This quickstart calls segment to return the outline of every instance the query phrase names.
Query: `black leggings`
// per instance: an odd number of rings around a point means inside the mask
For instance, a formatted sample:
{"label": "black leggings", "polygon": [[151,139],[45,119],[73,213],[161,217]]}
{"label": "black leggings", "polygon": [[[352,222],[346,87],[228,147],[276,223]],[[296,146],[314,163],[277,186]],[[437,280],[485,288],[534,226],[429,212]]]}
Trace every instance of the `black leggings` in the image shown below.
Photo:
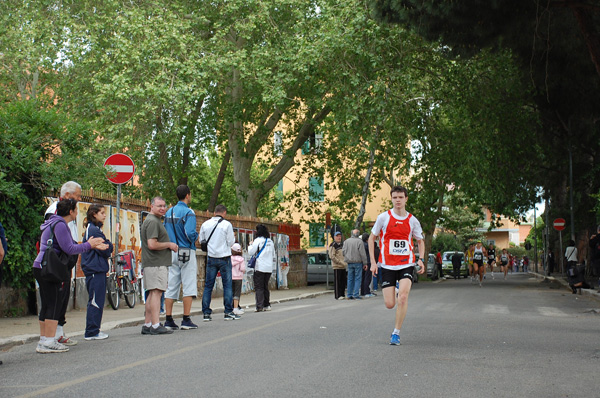
{"label": "black leggings", "polygon": [[43,322],[46,320],[54,320],[58,321],[61,313],[62,302],[60,301],[61,295],[60,291],[62,283],[55,283],[46,281],[41,278],[41,268],[34,268],[33,271],[35,279],[38,283],[41,301],[41,308],[39,314],[39,321]]}

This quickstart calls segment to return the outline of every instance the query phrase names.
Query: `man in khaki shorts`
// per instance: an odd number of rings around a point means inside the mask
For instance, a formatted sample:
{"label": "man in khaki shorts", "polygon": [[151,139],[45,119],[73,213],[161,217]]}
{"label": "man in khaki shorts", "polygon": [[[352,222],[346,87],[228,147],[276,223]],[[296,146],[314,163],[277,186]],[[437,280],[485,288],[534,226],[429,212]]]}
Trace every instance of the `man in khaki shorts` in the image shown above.
{"label": "man in khaki shorts", "polygon": [[149,292],[147,298],[145,306],[145,323],[140,334],[158,335],[159,334],[169,334],[174,332],[160,324],[159,320],[161,295],[167,289],[168,275],[169,275],[168,268],[171,264],[171,252],[177,253],[178,249],[177,244],[171,242],[161,219],[165,214],[167,209],[165,200],[161,197],[154,197],[151,202],[151,209],[150,213],[144,221],[141,230],[142,258],[142,264],[145,289]]}

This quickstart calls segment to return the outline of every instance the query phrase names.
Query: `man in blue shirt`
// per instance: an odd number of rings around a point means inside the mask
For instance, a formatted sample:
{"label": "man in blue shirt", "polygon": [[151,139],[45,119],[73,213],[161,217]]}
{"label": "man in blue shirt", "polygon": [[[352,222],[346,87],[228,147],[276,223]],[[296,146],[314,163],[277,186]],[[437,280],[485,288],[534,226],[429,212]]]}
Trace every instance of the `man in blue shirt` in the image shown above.
{"label": "man in blue shirt", "polygon": [[192,301],[197,295],[197,266],[195,241],[199,238],[196,229],[196,214],[189,206],[191,199],[191,193],[188,185],[181,185],[177,187],[176,192],[179,202],[166,212],[164,222],[170,241],[178,245],[178,252],[172,254],[172,264],[169,268],[168,288],[165,294],[166,319],[165,327],[175,330],[179,329],[172,316],[173,302],[178,299],[181,286],[183,286],[183,320],[181,324],[181,330],[197,329],[197,325],[191,321],[190,316]]}

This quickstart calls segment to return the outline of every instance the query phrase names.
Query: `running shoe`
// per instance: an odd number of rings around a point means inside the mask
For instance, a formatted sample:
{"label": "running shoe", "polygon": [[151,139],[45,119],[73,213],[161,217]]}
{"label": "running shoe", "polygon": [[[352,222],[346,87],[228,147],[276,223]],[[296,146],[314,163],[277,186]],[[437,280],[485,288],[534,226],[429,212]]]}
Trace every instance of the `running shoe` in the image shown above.
{"label": "running shoe", "polygon": [[172,334],[173,332],[173,330],[168,329],[164,326],[161,323],[158,328],[150,327],[150,333],[151,335],[155,335]]}
{"label": "running shoe", "polygon": [[233,313],[236,315],[243,315],[244,313],[244,311],[238,308],[234,308],[236,309],[233,309]]}
{"label": "running shoe", "polygon": [[66,346],[72,346],[77,345],[77,341],[71,338],[64,336],[62,336],[57,339],[57,342]]}
{"label": "running shoe", "polygon": [[142,326],[141,334],[144,335],[148,335],[152,334],[150,330],[152,328],[147,326],[144,326],[146,325]]}
{"label": "running shoe", "polygon": [[94,340],[103,340],[108,338],[109,337],[108,334],[101,332],[98,333],[98,334],[94,336],[85,337],[83,338],[87,341]]}
{"label": "running shoe", "polygon": [[211,315],[209,314],[204,314],[203,317],[203,321],[206,322],[211,321],[212,319]]}
{"label": "running shoe", "polygon": [[225,321],[238,320],[242,318],[240,316],[235,314],[232,312],[231,313],[227,313],[224,315],[224,319]]}
{"label": "running shoe", "polygon": [[399,335],[395,334],[392,334],[390,340],[390,345],[400,345],[400,339]]}
{"label": "running shoe", "polygon": [[367,298],[371,298],[376,296],[373,294],[368,294],[363,297]]}
{"label": "running shoe", "polygon": [[38,344],[36,351],[43,354],[48,353],[60,353],[69,351],[69,348],[55,340],[50,341],[52,342],[47,342],[43,344]]}
{"label": "running shoe", "polygon": [[[178,330],[179,328],[179,326],[172,320],[166,320],[164,326],[169,329],[174,330]],[[183,326],[183,322],[182,325],[182,329],[184,329]]]}
{"label": "running shoe", "polygon": [[[184,330],[196,329],[199,327],[190,320],[192,319],[184,319],[181,324],[181,329]],[[165,325],[166,327],[166,324]]]}
{"label": "running shoe", "polygon": [[268,306],[263,308],[264,311],[270,311],[272,310],[270,305]]}

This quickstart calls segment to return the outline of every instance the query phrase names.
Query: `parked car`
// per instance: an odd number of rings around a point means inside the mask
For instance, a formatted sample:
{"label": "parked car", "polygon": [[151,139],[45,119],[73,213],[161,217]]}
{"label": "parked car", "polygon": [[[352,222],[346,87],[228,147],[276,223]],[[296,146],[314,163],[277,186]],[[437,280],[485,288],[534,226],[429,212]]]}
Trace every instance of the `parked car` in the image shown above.
{"label": "parked car", "polygon": [[430,277],[432,276],[434,267],[435,265],[435,255],[431,253],[428,255],[427,268],[427,276]]}
{"label": "parked car", "polygon": [[[445,276],[453,277],[453,272],[452,257],[456,251],[451,251],[449,252],[444,252],[442,255],[442,269]],[[464,258],[464,253],[459,252],[461,259],[461,266],[460,270],[459,275],[465,278],[469,277],[468,276],[468,267],[466,263],[465,265]]]}
{"label": "parked car", "polygon": [[320,253],[311,253],[307,254],[308,261],[307,270],[307,283],[311,284],[320,283],[326,283],[328,279],[329,283],[333,283],[333,270],[330,259],[329,261],[327,252],[324,251]]}

